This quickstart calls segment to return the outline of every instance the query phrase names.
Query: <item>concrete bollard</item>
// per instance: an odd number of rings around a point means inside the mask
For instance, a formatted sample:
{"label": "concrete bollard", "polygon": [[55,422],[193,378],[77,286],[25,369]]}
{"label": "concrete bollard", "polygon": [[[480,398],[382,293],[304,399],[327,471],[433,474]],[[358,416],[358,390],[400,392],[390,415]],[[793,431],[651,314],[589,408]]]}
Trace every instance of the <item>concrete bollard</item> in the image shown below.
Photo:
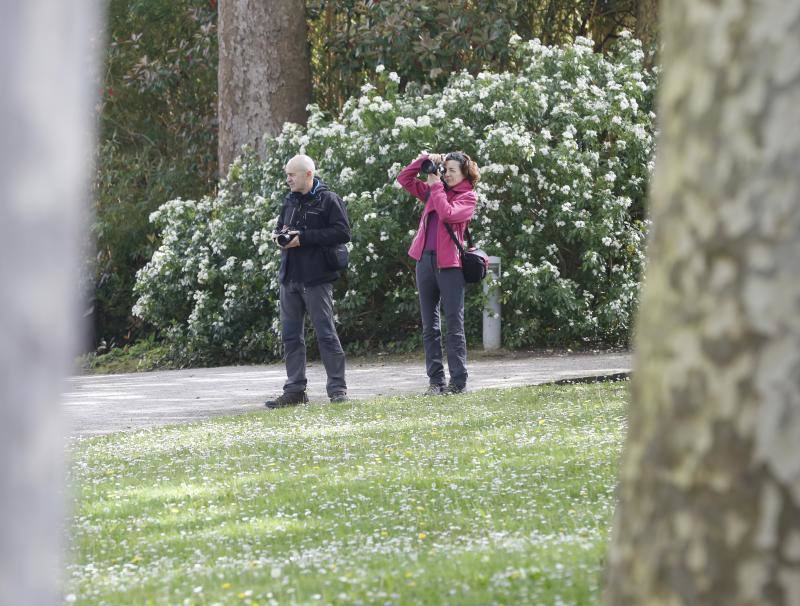
{"label": "concrete bollard", "polygon": [[488,271],[491,275],[491,279],[487,278],[483,283],[483,288],[484,292],[487,296],[487,301],[483,313],[483,342],[484,350],[492,350],[499,349],[502,343],[501,338],[501,308],[499,288],[499,284],[501,273],[501,264],[500,257],[489,256],[489,267]]}

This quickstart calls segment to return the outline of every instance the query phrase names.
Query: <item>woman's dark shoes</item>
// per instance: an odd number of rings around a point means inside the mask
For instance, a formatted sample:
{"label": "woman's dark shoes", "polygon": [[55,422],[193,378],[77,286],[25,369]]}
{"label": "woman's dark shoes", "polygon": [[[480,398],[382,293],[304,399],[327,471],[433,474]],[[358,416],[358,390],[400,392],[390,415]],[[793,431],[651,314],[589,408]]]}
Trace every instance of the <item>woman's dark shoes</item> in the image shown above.
{"label": "woman's dark shoes", "polygon": [[466,385],[458,385],[451,383],[446,387],[442,390],[443,395],[452,395],[464,393],[466,390]]}

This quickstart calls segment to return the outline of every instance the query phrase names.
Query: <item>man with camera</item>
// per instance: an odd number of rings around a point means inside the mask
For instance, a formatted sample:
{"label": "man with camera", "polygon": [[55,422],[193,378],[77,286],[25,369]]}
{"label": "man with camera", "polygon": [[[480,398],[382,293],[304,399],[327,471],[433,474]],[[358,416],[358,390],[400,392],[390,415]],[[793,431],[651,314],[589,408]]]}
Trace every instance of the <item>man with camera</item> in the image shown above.
{"label": "man with camera", "polygon": [[343,244],[350,240],[350,227],[343,200],[316,177],[313,159],[305,155],[296,155],[288,161],[285,167],[286,181],[291,191],[284,199],[273,238],[281,249],[280,282],[280,315],[287,380],[284,386],[283,394],[265,403],[266,408],[277,408],[296,405],[307,402],[306,353],[304,333],[305,314],[309,314],[316,333],[320,353],[327,375],[327,393],[332,403],[347,401],[347,389],[345,379],[345,356],[335,327],[332,296],[333,284],[346,262],[342,260]]}

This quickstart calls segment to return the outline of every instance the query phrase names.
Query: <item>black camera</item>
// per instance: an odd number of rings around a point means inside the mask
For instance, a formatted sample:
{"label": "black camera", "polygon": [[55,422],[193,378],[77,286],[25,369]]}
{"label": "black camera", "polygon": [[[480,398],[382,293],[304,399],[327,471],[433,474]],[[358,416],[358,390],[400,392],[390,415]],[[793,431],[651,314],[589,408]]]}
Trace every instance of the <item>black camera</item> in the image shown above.
{"label": "black camera", "polygon": [[289,227],[283,227],[281,231],[276,235],[276,240],[279,246],[285,247],[295,237],[296,233],[289,233]]}
{"label": "black camera", "polygon": [[299,226],[297,225],[296,216],[300,213],[296,213],[296,208],[291,208],[291,212],[286,222],[279,231],[274,234],[275,240],[279,246],[284,247],[293,239],[299,230]]}
{"label": "black camera", "polygon": [[437,174],[437,173],[441,175],[444,171],[444,165],[434,163],[431,159],[427,158],[422,162],[420,170],[420,174],[424,175]]}

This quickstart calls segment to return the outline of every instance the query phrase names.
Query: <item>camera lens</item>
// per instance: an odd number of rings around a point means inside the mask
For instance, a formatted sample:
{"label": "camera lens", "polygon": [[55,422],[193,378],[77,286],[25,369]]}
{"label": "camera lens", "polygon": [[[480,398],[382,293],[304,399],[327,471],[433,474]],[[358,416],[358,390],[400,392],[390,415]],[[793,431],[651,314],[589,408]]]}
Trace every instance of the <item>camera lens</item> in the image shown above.
{"label": "camera lens", "polygon": [[437,166],[433,161],[429,159],[425,159],[421,165],[420,172],[426,174],[435,174],[437,171]]}
{"label": "camera lens", "polygon": [[280,246],[285,246],[292,240],[293,236],[287,233],[282,233],[277,236],[277,241]]}

